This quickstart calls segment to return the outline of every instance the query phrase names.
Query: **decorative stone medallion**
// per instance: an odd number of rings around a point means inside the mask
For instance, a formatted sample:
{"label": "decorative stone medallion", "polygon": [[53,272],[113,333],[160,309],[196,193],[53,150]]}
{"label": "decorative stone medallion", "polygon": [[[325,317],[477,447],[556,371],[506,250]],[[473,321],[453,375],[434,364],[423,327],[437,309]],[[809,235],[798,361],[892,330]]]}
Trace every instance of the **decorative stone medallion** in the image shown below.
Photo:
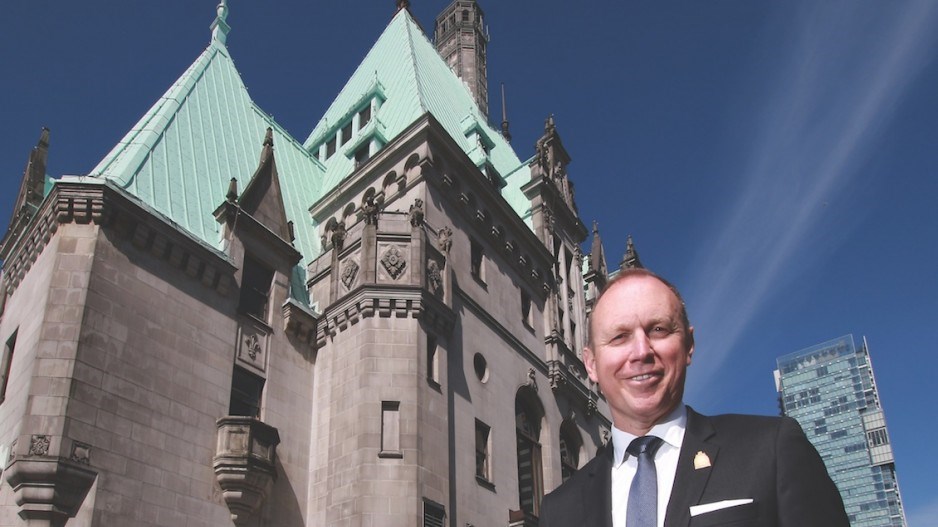
{"label": "decorative stone medallion", "polygon": [[351,289],[355,281],[360,267],[353,259],[346,262],[346,263],[342,272],[341,280],[347,289]]}
{"label": "decorative stone medallion", "polygon": [[397,279],[402,275],[406,265],[406,261],[403,254],[401,252],[396,246],[391,246],[384,254],[381,260],[382,265],[392,279]]}
{"label": "decorative stone medallion", "polygon": [[32,435],[29,448],[28,455],[33,456],[44,456],[48,454],[51,442],[50,436],[46,435]]}
{"label": "decorative stone medallion", "polygon": [[443,278],[440,266],[435,259],[429,258],[427,264],[427,281],[430,292],[435,295],[439,294],[441,292],[443,283]]}

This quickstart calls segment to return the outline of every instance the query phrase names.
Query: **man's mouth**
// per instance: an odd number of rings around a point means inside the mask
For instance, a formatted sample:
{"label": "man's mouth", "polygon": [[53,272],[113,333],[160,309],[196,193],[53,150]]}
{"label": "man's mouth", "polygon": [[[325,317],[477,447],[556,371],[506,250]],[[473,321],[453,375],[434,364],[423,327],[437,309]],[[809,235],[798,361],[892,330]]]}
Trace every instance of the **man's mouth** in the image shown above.
{"label": "man's mouth", "polygon": [[648,380],[654,377],[654,375],[652,374],[640,374],[642,375],[637,375],[629,378],[629,380],[635,381],[639,382]]}

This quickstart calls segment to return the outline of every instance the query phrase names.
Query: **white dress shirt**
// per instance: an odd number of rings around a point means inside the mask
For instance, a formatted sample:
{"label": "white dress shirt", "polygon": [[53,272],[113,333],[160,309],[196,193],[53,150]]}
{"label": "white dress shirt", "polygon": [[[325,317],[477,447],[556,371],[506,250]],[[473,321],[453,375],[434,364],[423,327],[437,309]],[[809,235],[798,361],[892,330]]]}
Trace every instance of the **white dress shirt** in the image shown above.
{"label": "white dress shirt", "polygon": [[[685,432],[687,420],[686,406],[682,402],[659,423],[654,426],[646,435],[652,435],[661,438],[663,442],[655,455],[655,463],[657,476],[658,502],[657,527],[663,527],[665,514],[674,482],[679,455]],[[615,457],[611,477],[612,505],[612,527],[626,527],[626,519],[629,490],[637,469],[637,458],[627,455],[626,450],[631,442],[638,437],[613,427],[612,436]]]}

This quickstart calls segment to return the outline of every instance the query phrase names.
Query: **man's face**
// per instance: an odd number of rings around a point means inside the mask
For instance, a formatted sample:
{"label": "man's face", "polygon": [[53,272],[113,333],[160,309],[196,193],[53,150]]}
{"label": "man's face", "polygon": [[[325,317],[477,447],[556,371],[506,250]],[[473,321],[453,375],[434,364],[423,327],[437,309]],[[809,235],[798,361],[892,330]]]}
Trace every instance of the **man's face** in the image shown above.
{"label": "man's face", "polygon": [[643,435],[660,419],[673,410],[683,397],[686,368],[690,364],[693,351],[692,328],[685,328],[681,316],[682,307],[676,296],[664,283],[651,276],[633,276],[614,284],[602,296],[593,311],[591,343],[584,351],[584,360],[590,379],[599,384],[611,408],[614,423],[617,428],[638,435]]}

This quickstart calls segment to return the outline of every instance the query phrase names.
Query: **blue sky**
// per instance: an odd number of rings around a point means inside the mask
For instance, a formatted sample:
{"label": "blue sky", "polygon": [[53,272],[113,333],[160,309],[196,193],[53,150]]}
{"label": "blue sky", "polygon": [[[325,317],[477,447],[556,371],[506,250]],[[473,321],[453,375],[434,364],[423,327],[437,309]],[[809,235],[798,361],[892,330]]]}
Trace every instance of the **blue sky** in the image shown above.
{"label": "blue sky", "polygon": [[[698,338],[687,401],[703,412],[777,413],[773,376],[774,358],[847,333],[867,337],[897,459],[898,474],[911,526],[922,527],[938,519],[938,492],[931,480],[938,468],[929,437],[935,430],[933,380],[938,369],[938,280],[934,261],[938,261],[938,1],[647,2],[546,0],[536,3],[483,1],[490,29],[489,76],[492,95],[505,82],[514,146],[523,158],[530,153],[550,112],[573,159],[570,169],[584,222],[598,221],[611,267],[617,265],[630,232],[646,265],[674,281],[684,292]],[[208,43],[215,0],[105,1],[68,2],[35,0],[0,6],[0,189],[0,216],[5,226],[27,156],[45,125],[52,130],[49,169],[51,175],[87,173],[187,67]],[[302,141],[393,14],[393,0],[351,0],[331,2],[231,0],[229,49],[255,101]],[[428,30],[445,1],[414,0],[412,11]],[[497,95],[491,102],[493,117],[501,113]]]}

